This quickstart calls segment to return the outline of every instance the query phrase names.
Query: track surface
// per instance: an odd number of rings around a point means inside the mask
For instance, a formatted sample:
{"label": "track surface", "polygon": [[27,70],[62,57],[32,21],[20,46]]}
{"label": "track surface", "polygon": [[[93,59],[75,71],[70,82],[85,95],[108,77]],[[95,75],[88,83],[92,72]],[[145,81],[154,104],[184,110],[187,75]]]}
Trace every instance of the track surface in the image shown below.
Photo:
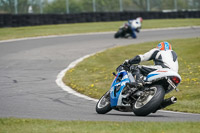
{"label": "track surface", "polygon": [[146,117],[138,117],[131,113],[124,113],[113,111],[105,115],[96,114],[95,109],[96,102],[86,100],[67,93],[57,86],[55,82],[56,77],[59,72],[64,69],[73,61],[85,55],[89,54],[115,46],[158,40],[162,40],[178,38],[200,37],[200,27],[192,28],[175,29],[165,30],[158,30],[142,31],[136,40],[130,39],[113,39],[113,33],[78,35],[67,36],[47,38],[22,40],[6,42],[0,42],[0,117],[36,118],[45,119],[68,120],[81,120],[104,121],[200,121],[200,114],[189,114],[166,112],[159,111]]}

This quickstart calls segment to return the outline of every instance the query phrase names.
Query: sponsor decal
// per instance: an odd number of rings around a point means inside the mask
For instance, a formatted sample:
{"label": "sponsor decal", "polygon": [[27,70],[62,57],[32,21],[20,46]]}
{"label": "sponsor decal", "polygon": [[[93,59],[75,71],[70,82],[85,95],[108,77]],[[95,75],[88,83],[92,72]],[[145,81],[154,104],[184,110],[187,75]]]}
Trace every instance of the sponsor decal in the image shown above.
{"label": "sponsor decal", "polygon": [[159,70],[157,71],[155,72],[167,72],[169,71]]}

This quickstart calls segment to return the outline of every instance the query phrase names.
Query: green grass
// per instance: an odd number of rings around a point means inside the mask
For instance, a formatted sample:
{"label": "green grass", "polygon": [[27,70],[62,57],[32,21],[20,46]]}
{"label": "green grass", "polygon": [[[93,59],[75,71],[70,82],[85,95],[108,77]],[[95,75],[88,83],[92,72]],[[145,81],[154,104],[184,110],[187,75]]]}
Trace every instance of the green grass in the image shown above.
{"label": "green grass", "polygon": [[[36,26],[27,27],[7,28],[0,28],[0,40],[13,39],[17,38],[32,37],[40,36],[55,35],[71,34],[78,33],[100,32],[115,31],[119,30],[118,29],[125,21],[120,21],[116,22],[105,22],[87,23],[67,24],[52,25]],[[188,26],[199,26],[200,24],[200,19],[158,19],[156,20],[144,20],[143,23],[142,27],[143,29],[156,28],[177,27]]]}
{"label": "green grass", "polygon": [[[114,72],[117,66],[122,63],[125,59],[129,59],[133,57],[138,54],[142,54],[155,47],[159,42],[159,41],[152,42],[146,43],[113,48],[97,54],[88,58],[81,62],[74,68],[68,71],[63,79],[65,83],[77,91],[84,94],[94,98],[99,98],[109,89],[113,79],[112,72]],[[166,40],[171,43],[173,48],[178,55],[179,65],[179,73],[182,78],[182,83],[177,87],[181,90],[178,92],[174,91],[168,95],[168,97],[173,95],[178,98],[178,102],[175,104],[166,108],[169,110],[180,111],[187,112],[200,113],[200,60],[199,62],[200,56],[200,38],[193,38],[189,39]],[[142,63],[148,65],[153,65],[153,62]]]}
{"label": "green grass", "polygon": [[80,121],[60,121],[48,120],[26,119],[2,118],[1,118],[0,121],[0,132],[3,133],[134,133],[186,133],[195,133],[199,132],[199,128],[200,122],[102,122]]}

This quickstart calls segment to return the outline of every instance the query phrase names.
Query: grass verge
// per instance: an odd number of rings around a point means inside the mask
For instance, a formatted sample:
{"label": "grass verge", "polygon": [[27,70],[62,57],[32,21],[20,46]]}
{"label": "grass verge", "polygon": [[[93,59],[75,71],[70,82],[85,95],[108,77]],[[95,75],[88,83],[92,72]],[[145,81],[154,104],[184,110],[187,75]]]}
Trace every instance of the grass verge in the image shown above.
{"label": "grass verge", "polygon": [[26,119],[4,118],[0,118],[0,132],[2,133],[6,132],[7,133],[26,133],[30,132],[35,133],[33,132],[40,133],[95,133],[119,133],[123,132],[130,133],[136,132],[141,133],[178,133],[176,132],[185,133],[196,133],[200,130],[199,129],[200,122],[101,122],[79,121],[58,121],[48,120]]}
{"label": "grass verge", "polygon": [[[58,35],[67,34],[80,33],[99,32],[113,31],[117,31],[119,26],[120,26],[125,22],[123,21],[119,21],[117,22],[103,22],[87,23],[67,24],[52,25],[36,26],[27,27],[7,28],[0,28],[0,40],[4,40],[11,39],[29,37],[43,36],[52,35]],[[143,23],[143,29],[156,28],[176,27],[189,26],[199,26],[200,24],[200,19],[159,19],[155,20],[144,20]]]}
{"label": "grass verge", "polygon": [[[126,59],[129,59],[136,55],[145,53],[152,48],[156,46],[159,42],[159,41],[152,42],[146,43],[113,48],[97,54],[88,58],[81,62],[74,68],[70,69],[66,74],[63,80],[66,84],[75,90],[81,93],[89,96],[95,98],[99,98],[109,89],[113,79],[112,72],[115,71],[116,67],[120,64]],[[178,98],[178,102],[175,104],[165,109],[169,110],[187,112],[200,113],[200,87],[199,89],[200,83],[200,64],[199,60],[200,56],[200,38],[193,38],[189,39],[166,40],[171,43],[174,49],[178,55],[179,63],[179,73],[182,78],[182,82],[179,86],[180,91],[178,92],[173,91],[173,92],[166,96],[168,97],[173,95]],[[145,65],[153,65],[153,62],[146,62]]]}

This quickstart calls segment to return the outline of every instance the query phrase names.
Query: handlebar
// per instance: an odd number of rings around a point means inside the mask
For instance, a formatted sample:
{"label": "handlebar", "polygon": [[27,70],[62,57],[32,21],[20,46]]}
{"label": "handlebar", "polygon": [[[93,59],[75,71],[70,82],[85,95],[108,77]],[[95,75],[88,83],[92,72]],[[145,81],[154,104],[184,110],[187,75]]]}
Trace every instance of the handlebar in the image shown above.
{"label": "handlebar", "polygon": [[117,72],[120,71],[124,70],[129,71],[133,71],[137,69],[138,69],[138,65],[126,65],[123,64],[119,65],[116,69]]}

